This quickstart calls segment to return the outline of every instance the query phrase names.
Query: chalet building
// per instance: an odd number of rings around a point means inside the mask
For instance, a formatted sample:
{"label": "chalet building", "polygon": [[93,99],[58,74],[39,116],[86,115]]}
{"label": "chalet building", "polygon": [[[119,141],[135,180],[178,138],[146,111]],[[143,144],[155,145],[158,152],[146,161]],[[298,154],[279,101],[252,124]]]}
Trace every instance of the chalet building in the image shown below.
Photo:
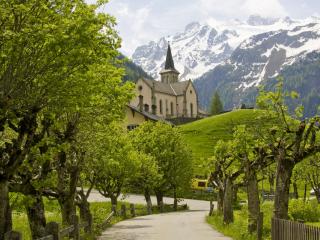
{"label": "chalet building", "polygon": [[198,100],[196,91],[191,80],[185,81],[179,81],[179,73],[175,68],[170,46],[169,44],[167,51],[167,54],[164,68],[160,73],[161,81],[157,81],[148,79],[139,79],[136,84],[136,98],[129,105],[136,108],[141,112],[149,113],[161,118],[169,120],[180,118],[187,118],[194,119],[198,117]]}

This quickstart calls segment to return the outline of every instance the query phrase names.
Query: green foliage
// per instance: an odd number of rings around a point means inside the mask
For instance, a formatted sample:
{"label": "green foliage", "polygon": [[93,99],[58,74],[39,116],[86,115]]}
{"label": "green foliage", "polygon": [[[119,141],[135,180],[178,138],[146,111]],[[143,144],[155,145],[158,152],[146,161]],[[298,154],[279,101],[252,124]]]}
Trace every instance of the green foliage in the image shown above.
{"label": "green foliage", "polygon": [[95,178],[95,185],[101,194],[102,194],[106,197],[113,197],[117,198],[123,189],[135,175],[137,172],[138,160],[138,156],[135,152],[131,143],[123,127],[115,123],[113,123],[106,127],[104,131],[100,133],[94,143],[97,146],[90,152],[90,156],[92,163],[91,167],[88,169]]}
{"label": "green foliage", "polygon": [[215,92],[213,96],[211,101],[210,112],[212,115],[216,115],[222,112],[223,110],[223,105],[222,103],[219,95],[218,92]]}
{"label": "green foliage", "polygon": [[136,152],[136,157],[139,161],[137,163],[137,174],[130,179],[130,184],[133,189],[133,191],[138,190],[146,190],[150,192],[157,184],[162,179],[162,175],[158,172],[158,166],[157,162],[154,157],[153,157],[142,152]]}
{"label": "green foliage", "polygon": [[182,189],[189,188],[192,175],[192,164],[190,152],[184,143],[178,129],[164,123],[159,122],[155,123],[151,122],[145,122],[136,129],[131,132],[132,141],[137,150],[151,156],[156,160],[158,167],[158,173],[162,176],[161,180],[157,182],[157,188],[161,188],[164,192],[170,189]]}
{"label": "green foliage", "polygon": [[290,201],[289,206],[289,215],[294,221],[300,220],[308,222],[319,222],[320,220],[320,206],[317,202],[316,200],[313,200],[305,202],[301,199],[294,199]]}

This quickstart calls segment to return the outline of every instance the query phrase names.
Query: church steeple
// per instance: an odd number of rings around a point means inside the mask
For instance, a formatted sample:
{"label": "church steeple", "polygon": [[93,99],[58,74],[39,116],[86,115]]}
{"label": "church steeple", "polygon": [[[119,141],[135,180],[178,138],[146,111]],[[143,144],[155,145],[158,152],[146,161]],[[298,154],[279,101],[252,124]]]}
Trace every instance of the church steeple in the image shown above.
{"label": "church steeple", "polygon": [[169,42],[168,46],[166,58],[165,65],[164,69],[160,72],[161,78],[161,82],[168,83],[173,83],[178,82],[178,77],[180,73],[175,69],[174,63],[171,50],[170,44]]}
{"label": "church steeple", "polygon": [[168,46],[165,65],[165,70],[171,70],[169,69],[175,70],[174,63],[171,51],[170,43],[169,42]]}

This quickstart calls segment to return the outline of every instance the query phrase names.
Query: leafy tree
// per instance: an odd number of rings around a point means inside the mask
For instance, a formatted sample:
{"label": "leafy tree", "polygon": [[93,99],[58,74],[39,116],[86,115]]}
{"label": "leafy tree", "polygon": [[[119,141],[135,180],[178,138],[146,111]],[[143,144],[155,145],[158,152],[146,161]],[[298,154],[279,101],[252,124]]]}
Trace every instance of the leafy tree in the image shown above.
{"label": "leafy tree", "polygon": [[98,146],[94,155],[93,162],[94,168],[91,169],[92,173],[95,177],[95,185],[98,191],[105,197],[110,198],[113,205],[117,205],[117,200],[120,194],[130,182],[137,172],[138,156],[133,147],[123,127],[116,124],[111,124],[107,127],[106,132],[101,132],[97,139],[97,142],[95,142]]}
{"label": "leafy tree", "polygon": [[218,92],[215,92],[213,96],[211,101],[210,112],[212,115],[216,115],[222,112],[223,110],[223,105],[222,103],[219,95]]}
{"label": "leafy tree", "polygon": [[215,187],[218,189],[218,211],[223,213],[224,223],[228,224],[233,222],[233,199],[232,201],[233,193],[233,186],[238,178],[243,172],[240,161],[232,155],[233,143],[232,141],[226,141],[219,140],[214,148],[214,155],[211,159],[211,163],[214,170],[211,172],[210,179]]}
{"label": "leafy tree", "polygon": [[[67,141],[64,135],[73,116],[80,116],[74,127],[81,131],[90,118],[100,122],[113,120],[121,116],[123,107],[131,95],[129,85],[120,86],[123,70],[119,68],[118,53],[117,49],[120,45],[119,37],[113,27],[115,23],[113,18],[105,14],[96,14],[96,10],[103,1],[96,5],[87,5],[83,0],[67,1],[22,1],[0,1],[0,53],[0,131],[1,135],[0,154],[0,220],[0,238],[3,239],[3,234],[11,229],[11,216],[8,198],[9,182],[17,180],[34,188],[24,188],[23,193],[32,195],[36,193],[40,209],[43,189],[37,182],[45,182],[51,184],[44,180],[45,176],[53,172],[58,165],[54,164],[55,156],[48,160],[49,152],[55,151],[62,160],[66,155],[68,163],[73,161],[72,157],[75,152],[82,153],[77,148],[71,147],[74,141]],[[54,188],[51,195],[60,194]],[[42,218],[41,223],[32,226],[41,226],[45,224]],[[31,168],[35,170],[26,172],[21,170]],[[74,196],[75,187],[69,193]],[[34,158],[32,150],[38,152]],[[76,134],[72,134],[71,138],[76,138]],[[29,214],[36,217],[40,214]],[[80,171],[73,177],[77,178]]]}
{"label": "leafy tree", "polygon": [[145,199],[147,203],[147,205],[152,206],[151,197],[151,193],[155,186],[156,187],[159,181],[161,181],[162,176],[158,171],[158,165],[156,161],[153,157],[142,152],[137,152],[138,156],[137,156],[139,160],[137,168],[137,173],[133,178],[131,181],[131,187],[136,190],[139,189],[143,190]]}
{"label": "leafy tree", "polygon": [[175,200],[174,203],[176,208],[177,202],[177,192],[188,187],[189,189],[192,176],[192,159],[188,149],[183,141],[179,130],[165,123],[157,122],[158,123],[149,122],[145,122],[132,132],[133,136],[133,144],[138,150],[153,157],[156,161],[158,166],[158,173],[163,177],[157,183],[154,189],[157,199],[158,206],[163,200],[163,194],[172,189]]}
{"label": "leafy tree", "polygon": [[265,148],[266,152],[271,152],[273,158],[277,163],[276,183],[275,204],[275,217],[283,219],[288,219],[288,212],[289,192],[290,182],[295,165],[302,161],[306,158],[320,151],[320,146],[317,140],[317,136],[319,121],[317,117],[305,120],[298,120],[302,115],[302,107],[295,108],[295,119],[289,116],[288,109],[284,102],[285,97],[289,97],[298,98],[297,94],[295,92],[289,93],[283,93],[283,79],[280,78],[277,86],[275,92],[266,92],[262,91],[257,101],[257,103],[260,108],[265,110],[266,117],[268,117],[274,126],[270,127],[266,133],[269,142],[268,143]]}
{"label": "leafy tree", "polygon": [[304,180],[310,185],[314,192],[317,199],[318,203],[320,203],[320,155],[319,153],[310,157],[296,166],[294,170],[296,177],[299,180]]}

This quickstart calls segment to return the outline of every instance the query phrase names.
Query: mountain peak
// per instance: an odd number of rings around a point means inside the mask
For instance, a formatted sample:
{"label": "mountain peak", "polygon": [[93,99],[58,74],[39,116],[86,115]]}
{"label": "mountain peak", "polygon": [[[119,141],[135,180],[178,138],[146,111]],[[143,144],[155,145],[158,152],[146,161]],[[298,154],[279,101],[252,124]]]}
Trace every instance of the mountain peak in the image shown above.
{"label": "mountain peak", "polygon": [[201,25],[199,22],[193,22],[189,23],[185,28],[185,31],[191,31],[199,28]]}

